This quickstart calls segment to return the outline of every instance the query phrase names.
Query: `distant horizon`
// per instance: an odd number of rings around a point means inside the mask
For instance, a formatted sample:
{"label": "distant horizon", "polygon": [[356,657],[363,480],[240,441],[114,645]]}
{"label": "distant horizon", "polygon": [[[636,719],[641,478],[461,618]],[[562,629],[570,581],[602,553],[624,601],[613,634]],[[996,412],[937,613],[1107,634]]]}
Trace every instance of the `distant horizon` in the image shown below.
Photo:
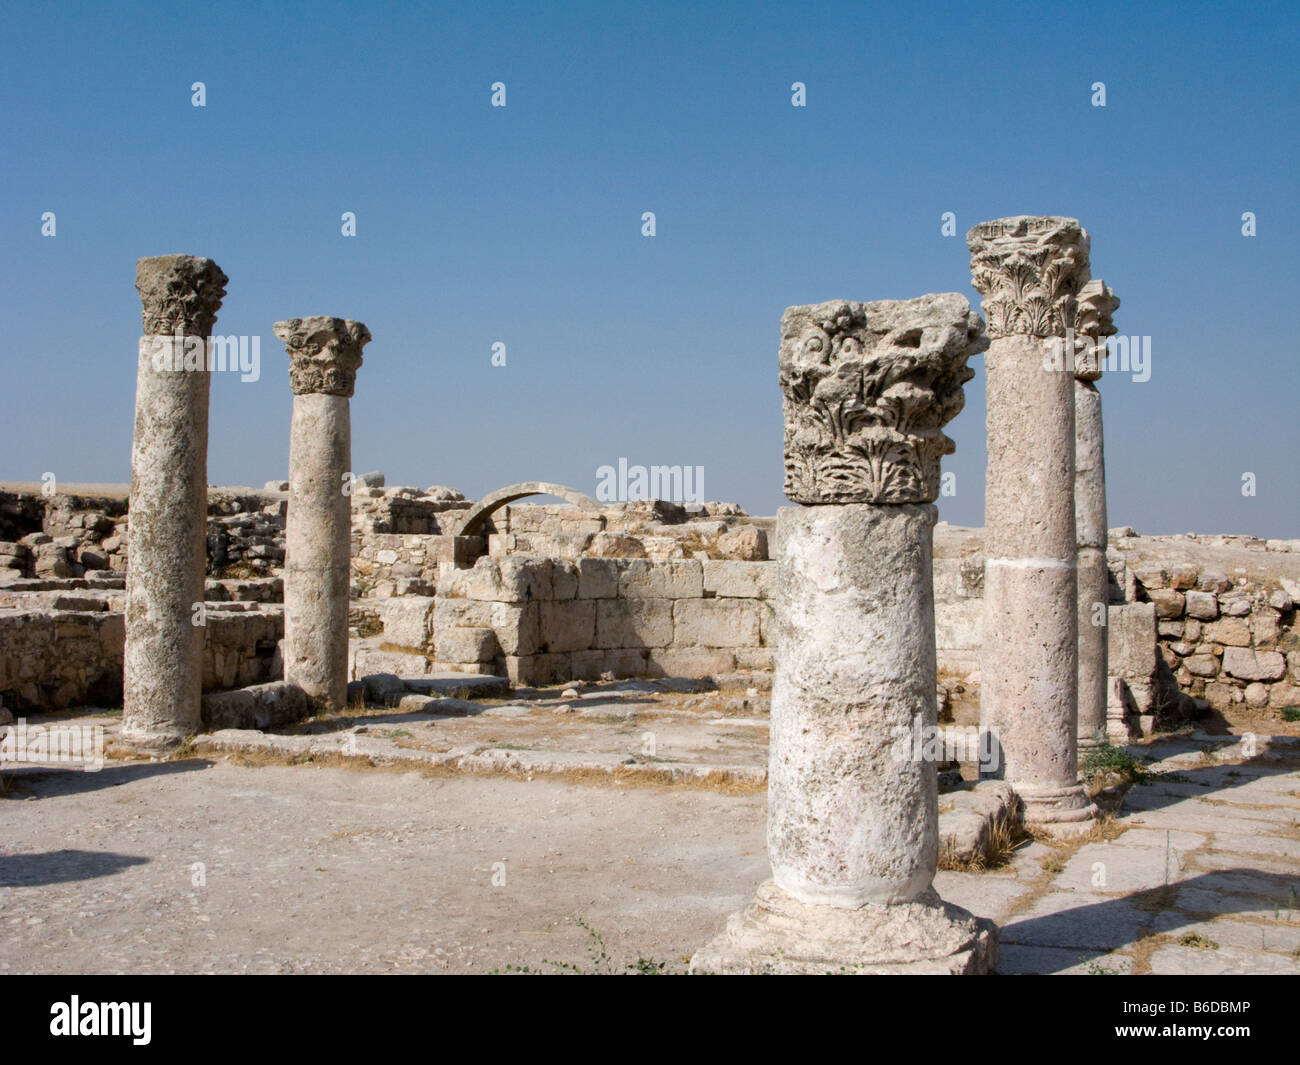
{"label": "distant horizon", "polygon": [[[1136,536],[1166,538],[1182,536],[1211,537],[1251,537],[1261,540],[1300,540],[1300,537],[1260,537],[1255,534],[1231,530],[1205,529],[1180,530],[1169,532],[1154,532],[1135,527],[1130,523],[1110,523],[1109,529],[1134,528]],[[130,482],[71,482],[60,482],[58,492],[70,495],[93,495],[100,491],[117,496],[129,496]],[[39,482],[0,479],[0,491],[40,491]],[[720,497],[705,502],[719,504],[738,504],[749,518],[774,519],[777,513],[750,510],[737,500]],[[538,505],[563,505],[564,501],[557,497],[537,496],[519,500],[509,506]],[[945,519],[941,512],[937,525],[982,533],[986,527],[982,524],[974,525]],[[208,488],[223,490],[245,489],[255,492],[270,492],[271,490],[251,484],[225,484],[209,483]],[[417,488],[422,492],[433,485],[422,486],[411,484],[385,484],[389,488]],[[489,493],[472,495],[466,493],[466,503],[476,503]],[[602,506],[615,506],[640,500],[602,504]],[[680,503],[680,500],[649,500]],[[267,478],[262,484],[270,483],[276,478]],[[437,486],[458,488],[454,484]],[[783,506],[796,506],[786,502]]]}
{"label": "distant horizon", "polygon": [[[987,5],[984,9],[827,3],[803,10],[651,3],[612,11],[596,4],[487,3],[453,11],[397,2],[354,11],[339,5],[233,3],[212,9],[13,3],[3,15],[11,57],[0,73],[0,133],[10,153],[0,179],[0,281],[10,305],[0,469],[16,479],[126,483],[130,466],[140,305],[133,284],[137,258],[179,252],[211,257],[230,277],[215,333],[258,342],[258,373],[213,373],[208,476],[213,485],[261,484],[287,469],[291,392],[274,322],[316,311],[362,320],[372,332],[351,404],[353,464],[399,483],[452,485],[474,499],[517,481],[547,479],[596,496],[602,467],[627,463],[703,468],[704,495],[768,517],[784,504],[777,346],[783,309],[838,298],[868,301],[956,291],[979,311],[964,235],[977,222],[1033,212],[1077,217],[1091,235],[1091,271],[1121,298],[1114,325],[1151,355],[1145,370],[1102,377],[1110,524],[1166,536],[1213,526],[1270,539],[1300,537],[1300,361],[1292,313],[1300,283],[1300,231],[1294,175],[1300,171],[1300,15],[1290,3],[1227,9],[1208,4]],[[984,524],[984,360],[976,357],[944,465],[957,489],[937,502],[941,518],[968,528]]]}

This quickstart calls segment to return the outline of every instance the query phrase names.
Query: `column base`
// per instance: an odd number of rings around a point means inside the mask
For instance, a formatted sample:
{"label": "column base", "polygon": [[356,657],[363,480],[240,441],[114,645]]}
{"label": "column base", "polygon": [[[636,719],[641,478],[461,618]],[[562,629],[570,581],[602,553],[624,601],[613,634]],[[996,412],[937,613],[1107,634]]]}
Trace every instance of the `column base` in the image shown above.
{"label": "column base", "polygon": [[1025,827],[1041,830],[1061,839],[1087,834],[1093,829],[1100,815],[1098,808],[1088,798],[1081,784],[1059,787],[1049,787],[1012,782],[1013,788],[1022,801]]}
{"label": "column base", "polygon": [[143,732],[124,729],[114,738],[117,745],[143,757],[164,757],[173,753],[182,746],[194,733],[165,733]]}
{"label": "column base", "polygon": [[726,929],[691,958],[690,968],[693,973],[737,974],[841,974],[852,975],[919,974],[982,974],[991,972],[997,963],[997,926],[960,908],[943,902],[932,889],[911,902],[885,906],[867,906],[856,910],[806,904],[785,893],[770,880],[759,886],[754,903],[728,918]]}
{"label": "column base", "polygon": [[1077,749],[1081,751],[1097,748],[1105,745],[1107,741],[1105,737],[1095,733],[1085,735],[1082,734],[1077,737]]}

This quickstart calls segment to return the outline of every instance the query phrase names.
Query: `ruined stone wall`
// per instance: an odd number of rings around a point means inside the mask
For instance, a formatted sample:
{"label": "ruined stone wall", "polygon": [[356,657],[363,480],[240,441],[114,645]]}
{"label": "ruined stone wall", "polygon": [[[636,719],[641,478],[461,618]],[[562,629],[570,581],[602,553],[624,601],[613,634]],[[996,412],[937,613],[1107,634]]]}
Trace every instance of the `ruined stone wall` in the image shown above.
{"label": "ruined stone wall", "polygon": [[[129,530],[126,496],[60,493],[47,497],[38,492],[0,490],[0,581],[25,578],[80,578],[99,571],[122,573],[127,569]],[[282,493],[259,492],[251,489],[213,489],[209,491],[207,531],[208,573],[213,575],[268,576],[283,568],[286,499]]]}
{"label": "ruined stone wall", "polygon": [[[19,600],[23,605],[0,607],[0,704],[11,711],[46,710],[85,705],[110,706],[121,704],[123,671],[124,615],[120,609],[108,609],[112,599],[95,597],[89,593],[50,592],[47,602]],[[283,615],[280,609],[241,603],[216,604],[208,611],[204,628],[203,691],[220,691],[278,678],[281,669],[276,649],[283,632]]]}
{"label": "ruined stone wall", "polygon": [[[1123,696],[1147,730],[1155,715],[1186,718],[1243,707],[1275,713],[1300,703],[1300,631],[1297,627],[1296,600],[1300,598],[1300,541],[1262,540],[1246,536],[1205,536],[1139,537],[1123,527],[1112,531],[1107,557],[1111,575],[1111,597],[1107,615],[1110,676],[1123,681]],[[940,673],[978,681],[983,589],[982,538],[979,531],[940,527],[935,536],[936,637]]]}
{"label": "ruined stone wall", "polygon": [[470,568],[444,567],[434,596],[410,596],[388,600],[382,607],[383,634],[354,648],[353,677],[373,672],[496,671],[521,684],[542,684],[614,676],[706,676],[772,669],[772,607],[776,568],[772,563],[687,559],[551,559],[483,557]]}
{"label": "ruined stone wall", "polygon": [[1279,709],[1300,705],[1300,634],[1296,627],[1296,604],[1292,593],[1300,595],[1300,585],[1284,577],[1276,583],[1241,575],[1231,577],[1221,571],[1184,563],[1167,567],[1147,562],[1133,571],[1144,595],[1154,605],[1162,671],[1167,671],[1182,693],[1221,713],[1242,704],[1253,709]]}

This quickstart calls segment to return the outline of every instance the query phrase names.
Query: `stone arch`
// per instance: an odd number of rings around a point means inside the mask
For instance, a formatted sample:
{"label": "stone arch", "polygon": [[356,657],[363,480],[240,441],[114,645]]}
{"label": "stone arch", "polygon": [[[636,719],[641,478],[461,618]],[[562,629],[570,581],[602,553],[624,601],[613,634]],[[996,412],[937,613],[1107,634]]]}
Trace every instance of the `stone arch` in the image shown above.
{"label": "stone arch", "polygon": [[475,504],[465,516],[455,534],[461,536],[481,536],[482,527],[486,519],[499,508],[522,498],[535,495],[548,495],[557,497],[583,510],[598,512],[600,508],[596,501],[575,489],[549,482],[524,482],[500,489],[484,497]]}

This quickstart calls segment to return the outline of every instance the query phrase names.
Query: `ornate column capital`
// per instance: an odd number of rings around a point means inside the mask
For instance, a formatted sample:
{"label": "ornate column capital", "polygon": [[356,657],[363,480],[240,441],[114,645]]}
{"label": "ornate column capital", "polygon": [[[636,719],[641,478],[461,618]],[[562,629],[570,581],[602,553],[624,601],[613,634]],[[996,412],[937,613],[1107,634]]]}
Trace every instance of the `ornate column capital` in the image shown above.
{"label": "ornate column capital", "polygon": [[959,293],[945,293],[908,300],[887,300],[867,303],[840,301],[788,308],[782,318],[778,375],[784,399],[785,494],[794,503],[924,503],[938,499],[940,457],[955,450],[952,441],[939,430],[964,407],[963,384],[974,375],[966,360],[989,346],[982,320]]}
{"label": "ornate column capital", "polygon": [[349,397],[353,395],[356,372],[362,363],[362,347],[371,340],[371,335],[364,323],[328,316],[303,317],[274,323],[274,333],[285,343],[290,361],[289,369],[291,388],[295,395],[318,393]]}
{"label": "ornate column capital", "polygon": [[143,332],[146,336],[173,335],[178,331],[184,335],[209,336],[215,322],[216,314],[226,293],[227,276],[211,259],[179,254],[138,259],[135,285],[142,303]]}
{"label": "ornate column capital", "polygon": [[1018,216],[981,223],[967,233],[967,243],[971,253],[972,285],[983,295],[982,309],[988,323],[988,336],[993,339],[1014,335],[1063,336],[1075,320],[1075,301],[1080,288],[1089,280],[1089,238],[1076,219],[1050,216]]}
{"label": "ornate column capital", "polygon": [[1099,278],[1084,284],[1078,295],[1074,329],[1076,345],[1074,364],[1075,378],[1092,382],[1101,378],[1105,347],[1102,338],[1117,333],[1111,317],[1121,303],[1112,290]]}

